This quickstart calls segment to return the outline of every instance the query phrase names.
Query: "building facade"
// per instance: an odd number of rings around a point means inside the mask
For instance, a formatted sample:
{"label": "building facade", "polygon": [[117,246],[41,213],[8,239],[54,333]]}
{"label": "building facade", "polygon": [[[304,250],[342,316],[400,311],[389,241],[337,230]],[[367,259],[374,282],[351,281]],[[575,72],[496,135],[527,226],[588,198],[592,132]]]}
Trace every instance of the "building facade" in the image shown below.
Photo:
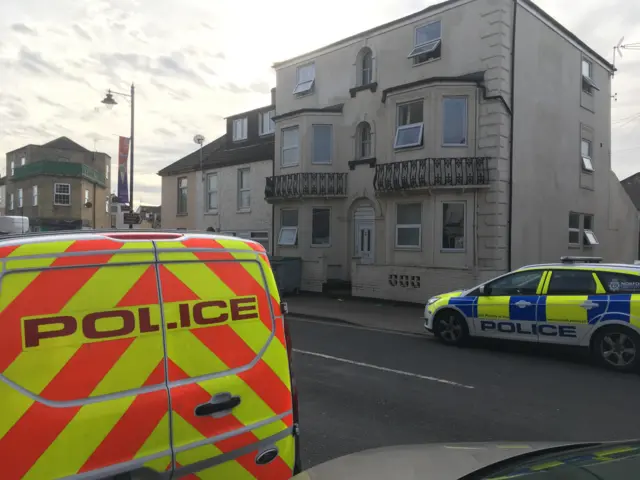
{"label": "building facade", "polygon": [[164,228],[174,228],[200,230],[212,229],[218,232],[252,239],[262,244],[270,251],[272,246],[272,207],[264,198],[264,179],[273,175],[274,135],[274,124],[272,120],[275,109],[274,104],[234,115],[226,119],[227,127],[226,133],[202,148],[202,159],[198,150],[159,171],[162,181],[162,220]]}
{"label": "building facade", "polygon": [[561,255],[601,256],[610,261],[631,261],[635,257],[637,221],[630,225],[628,213],[634,208],[610,168],[610,85],[613,66],[528,0],[450,0],[304,55],[274,65],[277,74],[275,160],[274,175],[266,180],[266,198],[273,204],[277,254],[303,258],[303,289],[319,291],[330,281],[350,282],[353,295],[420,302],[439,292],[467,287],[526,264],[558,260]]}
{"label": "building facade", "polygon": [[93,152],[64,136],[42,145],[27,145],[6,154],[6,167],[5,214],[29,217],[31,229],[38,231],[78,229],[83,228],[110,228],[109,192],[111,157],[105,153]]}

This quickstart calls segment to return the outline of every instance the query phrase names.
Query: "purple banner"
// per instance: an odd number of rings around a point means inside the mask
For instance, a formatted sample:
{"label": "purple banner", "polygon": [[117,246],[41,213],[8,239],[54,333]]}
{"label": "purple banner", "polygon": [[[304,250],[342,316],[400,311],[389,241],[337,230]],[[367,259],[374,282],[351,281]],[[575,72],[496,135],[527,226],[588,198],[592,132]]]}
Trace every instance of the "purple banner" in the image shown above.
{"label": "purple banner", "polygon": [[129,138],[125,137],[119,137],[118,170],[117,197],[118,196],[120,203],[129,203],[128,192],[127,163],[129,152]]}

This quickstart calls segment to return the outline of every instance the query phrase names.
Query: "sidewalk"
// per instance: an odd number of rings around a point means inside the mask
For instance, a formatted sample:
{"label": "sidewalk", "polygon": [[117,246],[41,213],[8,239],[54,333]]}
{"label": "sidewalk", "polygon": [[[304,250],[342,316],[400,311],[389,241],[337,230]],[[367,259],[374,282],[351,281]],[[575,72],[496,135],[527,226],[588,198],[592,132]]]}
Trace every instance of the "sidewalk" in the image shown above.
{"label": "sidewalk", "polygon": [[417,304],[404,304],[372,299],[356,299],[349,297],[342,299],[316,294],[301,294],[282,298],[288,303],[289,315],[296,317],[323,320],[329,320],[369,327],[418,334],[424,334],[423,322],[423,315],[424,307]]}

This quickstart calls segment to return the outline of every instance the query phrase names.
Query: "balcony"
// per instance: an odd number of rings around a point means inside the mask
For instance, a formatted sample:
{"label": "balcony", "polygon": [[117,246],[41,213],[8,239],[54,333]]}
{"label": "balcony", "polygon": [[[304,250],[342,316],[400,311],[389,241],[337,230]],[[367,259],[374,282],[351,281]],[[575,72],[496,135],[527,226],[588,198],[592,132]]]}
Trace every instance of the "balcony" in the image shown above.
{"label": "balcony", "polygon": [[106,186],[105,175],[84,164],[77,163],[43,160],[15,168],[14,175],[10,178],[15,181],[37,176],[80,177],[104,187]]}
{"label": "balcony", "polygon": [[488,185],[489,181],[488,166],[489,157],[461,157],[457,158],[428,158],[381,164],[375,165],[374,188],[376,192],[391,192],[404,190],[449,187],[479,187]]}
{"label": "balcony", "polygon": [[335,173],[298,173],[274,176],[266,178],[265,194],[265,200],[305,198],[314,197],[331,197],[338,198],[347,196],[347,173]]}

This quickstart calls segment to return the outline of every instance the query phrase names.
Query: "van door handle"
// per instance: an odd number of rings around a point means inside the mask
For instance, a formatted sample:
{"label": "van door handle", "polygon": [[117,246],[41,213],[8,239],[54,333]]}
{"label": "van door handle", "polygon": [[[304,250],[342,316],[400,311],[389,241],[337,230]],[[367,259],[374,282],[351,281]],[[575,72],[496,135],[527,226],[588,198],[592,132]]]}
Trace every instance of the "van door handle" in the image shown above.
{"label": "van door handle", "polygon": [[580,305],[583,308],[587,310],[589,310],[598,306],[599,304],[590,300],[588,300],[586,301]]}
{"label": "van door handle", "polygon": [[528,307],[532,305],[532,303],[527,301],[521,300],[517,302],[514,305],[520,308],[524,308]]}
{"label": "van door handle", "polygon": [[217,394],[208,402],[197,406],[194,412],[196,416],[212,416],[216,417],[225,415],[240,404],[241,400],[239,396],[234,396],[227,392],[223,393]]}

